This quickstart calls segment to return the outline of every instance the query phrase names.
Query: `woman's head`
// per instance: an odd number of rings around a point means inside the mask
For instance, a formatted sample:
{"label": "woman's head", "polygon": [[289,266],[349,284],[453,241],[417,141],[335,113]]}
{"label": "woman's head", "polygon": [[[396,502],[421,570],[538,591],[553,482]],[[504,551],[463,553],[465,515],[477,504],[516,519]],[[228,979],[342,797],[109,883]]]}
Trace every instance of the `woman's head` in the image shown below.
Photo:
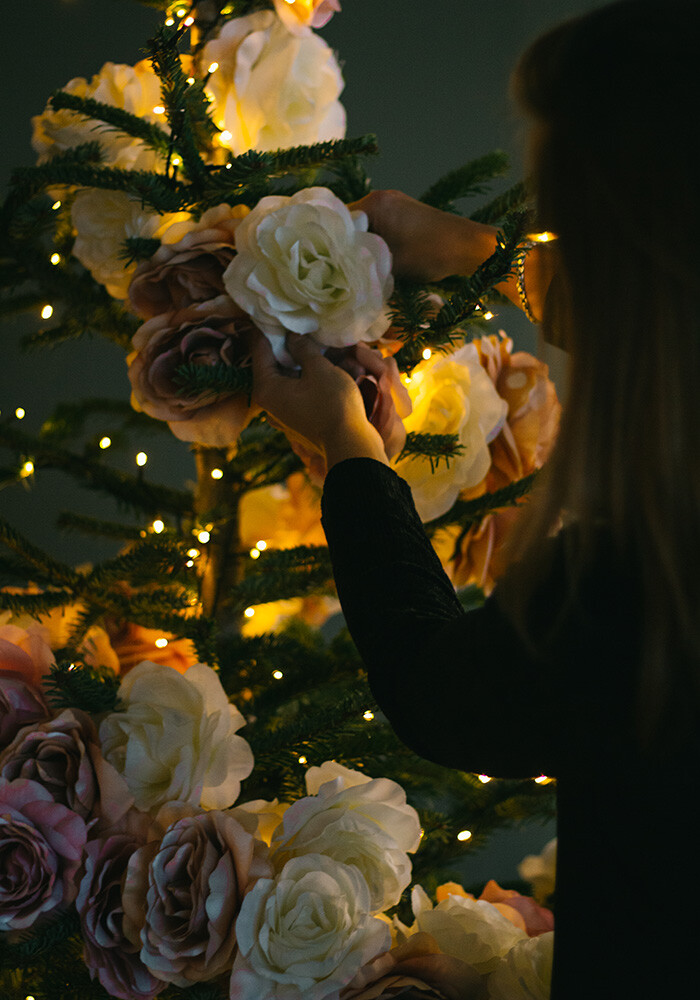
{"label": "woman's head", "polygon": [[596,523],[608,523],[617,553],[636,562],[647,604],[648,635],[647,692],[668,683],[661,664],[669,649],[682,645],[700,657],[700,587],[696,565],[700,544],[700,305],[696,243],[700,227],[700,173],[693,134],[700,112],[700,79],[696,62],[700,36],[700,2],[624,0],[562,24],[536,41],[523,56],[514,75],[514,93],[532,123],[531,170],[540,227],[555,231],[560,268],[545,307],[544,334],[571,352],[569,395],[558,441],[548,469],[547,489],[526,540],[532,553],[562,512],[578,524],[581,532],[580,567],[586,563]]}

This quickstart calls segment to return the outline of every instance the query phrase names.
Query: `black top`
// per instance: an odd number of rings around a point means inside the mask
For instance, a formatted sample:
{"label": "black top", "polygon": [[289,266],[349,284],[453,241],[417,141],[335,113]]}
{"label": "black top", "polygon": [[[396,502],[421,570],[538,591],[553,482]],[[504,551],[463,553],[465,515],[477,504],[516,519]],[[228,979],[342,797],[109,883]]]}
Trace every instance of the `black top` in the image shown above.
{"label": "black top", "polygon": [[416,514],[409,488],[391,469],[371,459],[351,459],[334,466],[325,481],[323,519],[340,599],[350,631],[367,667],[372,692],[403,742],[428,760],[467,771],[505,777],[533,777],[543,773],[557,778],[558,836],[555,950],[553,1000],[622,1000],[700,995],[697,955],[700,939],[697,819],[692,816],[700,779],[700,750],[696,734],[691,734],[681,751],[650,756],[638,750],[634,734],[634,691],[639,663],[640,607],[633,573],[617,564],[604,543],[575,600],[567,599],[566,534],[551,542],[551,565],[532,602],[529,629],[539,651],[533,654],[499,604],[498,590],[479,608],[465,614]]}

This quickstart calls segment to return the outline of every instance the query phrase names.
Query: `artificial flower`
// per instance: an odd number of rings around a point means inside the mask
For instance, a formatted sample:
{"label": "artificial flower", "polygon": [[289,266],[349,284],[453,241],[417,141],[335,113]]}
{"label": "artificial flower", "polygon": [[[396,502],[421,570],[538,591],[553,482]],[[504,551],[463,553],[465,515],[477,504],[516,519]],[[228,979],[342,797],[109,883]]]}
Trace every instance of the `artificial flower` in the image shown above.
{"label": "artificial flower", "polygon": [[250,149],[272,150],[342,138],[345,133],[345,112],[338,99],[343,87],[342,75],[332,50],[322,39],[310,32],[300,37],[293,36],[272,11],[260,11],[225,22],[216,39],[207,42],[202,53],[203,66],[216,64],[217,68],[209,75],[206,88],[213,101],[215,123],[221,129],[220,142],[237,156]]}
{"label": "artificial flower", "polygon": [[485,478],[491,464],[489,444],[502,429],[507,413],[507,404],[499,395],[480,363],[476,347],[471,343],[450,354],[434,353],[415,367],[406,382],[413,409],[404,422],[407,432],[456,435],[463,451],[433,468],[427,458],[416,456],[406,457],[395,464],[396,471],[409,483],[418,512],[423,521],[431,520],[448,511],[463,490],[477,485]]}
{"label": "artificial flower", "polygon": [[235,367],[247,361],[250,324],[242,313],[225,294],[210,301],[195,303],[178,311],[159,315],[145,322],[133,337],[134,351],[128,359],[133,405],[156,419],[167,421],[172,433],[180,439],[216,447],[234,446],[240,433],[255,413],[245,392],[224,392],[214,396],[207,390],[185,395],[178,380],[178,369],[186,365]]}
{"label": "artificial flower", "polygon": [[249,775],[253,765],[252,753],[247,742],[235,733],[246,723],[243,717],[229,701],[215,672],[205,664],[195,664],[183,675],[166,666],[145,662],[130,671],[120,684],[118,695],[125,710],[111,713],[102,721],[99,732],[104,755],[124,777],[139,809],[151,810],[169,801],[178,800],[207,808],[227,808],[238,798],[241,780]]}
{"label": "artificial flower", "polygon": [[275,11],[282,22],[291,33],[299,36],[308,34],[312,28],[321,28],[330,20],[334,13],[341,10],[339,0],[274,0]]}
{"label": "artificial flower", "polygon": [[78,889],[76,879],[88,833],[84,820],[61,803],[55,802],[48,790],[37,782],[25,779],[9,781],[0,777],[0,931],[22,930],[32,926],[39,917],[47,916],[75,899]]}
{"label": "artificial flower", "polygon": [[[144,660],[164,665],[183,673],[198,661],[192,641],[188,639],[178,638],[160,629],[151,629],[132,622],[108,620],[106,624],[112,650],[117,660],[116,672],[123,676]],[[167,645],[162,645],[162,639],[167,639]]]}
{"label": "artificial flower", "polygon": [[292,367],[294,363],[284,347],[286,331],[312,335],[325,346],[340,347],[378,340],[390,325],[387,303],[393,289],[390,251],[381,236],[367,232],[368,220],[365,212],[349,210],[328,188],[311,187],[290,196],[265,196],[241,223],[236,233],[237,253],[224,274],[224,284],[230,296],[247,312],[268,338],[279,361]]}
{"label": "artificial flower", "polygon": [[0,751],[14,740],[21,728],[45,721],[50,715],[40,691],[20,678],[2,672],[0,676]]}
{"label": "artificial flower", "polygon": [[30,685],[38,688],[43,677],[48,674],[55,661],[54,655],[48,643],[45,630],[35,621],[28,621],[25,629],[17,624],[9,624],[10,614],[2,616],[4,620],[0,627],[0,679],[9,676],[20,678]]}
{"label": "artificial flower", "polygon": [[215,977],[231,967],[236,946],[237,917],[244,896],[259,878],[271,875],[266,846],[249,833],[231,813],[214,810],[179,818],[169,826],[160,842],[146,845],[131,856],[123,896],[124,905],[129,917],[127,926],[132,939],[136,938],[134,931],[138,927],[142,961],[155,977],[182,987]]}
{"label": "artificial flower", "polygon": [[235,232],[241,220],[250,210],[244,205],[231,206],[222,204],[206,211],[197,222],[192,222],[180,240],[161,245],[152,258],[139,264],[135,271],[128,291],[130,308],[138,315],[147,319],[161,314],[180,310],[194,303],[214,299],[224,292],[222,274],[235,254]]}
{"label": "artificial flower", "polygon": [[366,883],[356,866],[340,863],[324,855],[310,854],[290,859],[275,879],[261,878],[244,899],[236,926],[239,950],[234,963],[230,986],[230,1000],[338,1000],[339,992],[366,963],[390,947],[389,925],[369,914],[370,894]]}
{"label": "artificial flower", "polygon": [[521,878],[530,883],[535,899],[542,904],[554,893],[555,888],[557,853],[557,838],[553,838],[545,846],[540,855],[529,855],[525,857],[518,867],[518,872]]}
{"label": "artificial flower", "polygon": [[551,986],[554,932],[546,932],[537,937],[525,939],[516,943],[502,959],[487,979],[489,1000],[549,1000]]}

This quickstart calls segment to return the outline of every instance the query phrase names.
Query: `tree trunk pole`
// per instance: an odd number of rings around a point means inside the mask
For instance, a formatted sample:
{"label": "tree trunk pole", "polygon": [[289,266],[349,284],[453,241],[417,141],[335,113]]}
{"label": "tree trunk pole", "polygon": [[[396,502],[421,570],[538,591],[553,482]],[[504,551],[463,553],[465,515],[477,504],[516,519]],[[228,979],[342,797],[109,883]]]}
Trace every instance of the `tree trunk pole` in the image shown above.
{"label": "tree trunk pole", "polygon": [[[195,496],[195,512],[201,526],[210,531],[210,540],[201,546],[203,570],[201,581],[201,602],[204,615],[215,619],[221,632],[229,633],[238,631],[240,627],[241,609],[236,607],[237,601],[236,590],[242,574],[242,558],[239,535],[239,492],[231,482],[226,479],[226,450],[196,446],[195,453],[198,480]],[[224,478],[212,479],[211,471],[218,468],[224,470]]]}

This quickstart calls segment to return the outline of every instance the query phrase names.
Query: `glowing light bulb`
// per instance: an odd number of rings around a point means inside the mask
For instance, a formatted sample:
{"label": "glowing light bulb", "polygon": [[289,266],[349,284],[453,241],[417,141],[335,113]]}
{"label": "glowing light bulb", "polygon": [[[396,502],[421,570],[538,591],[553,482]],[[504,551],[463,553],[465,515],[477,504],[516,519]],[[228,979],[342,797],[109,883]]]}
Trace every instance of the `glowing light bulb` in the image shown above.
{"label": "glowing light bulb", "polygon": [[471,831],[467,830],[461,830],[457,835],[457,840],[461,842],[465,842],[471,839],[472,835]]}
{"label": "glowing light bulb", "polygon": [[171,164],[176,167],[181,165],[182,161],[180,157],[178,156],[173,156],[171,160]]}
{"label": "glowing light bulb", "polygon": [[252,548],[254,549],[251,549],[249,554],[252,559],[256,559],[260,557],[260,551],[256,548]]}
{"label": "glowing light bulb", "polygon": [[490,311],[487,311],[484,315],[484,319],[486,320],[490,320],[494,317],[494,313]]}
{"label": "glowing light bulb", "polygon": [[165,527],[164,523],[161,519],[157,519],[153,521],[152,528],[155,533],[162,533]]}
{"label": "glowing light bulb", "polygon": [[111,446],[112,442],[110,436],[103,436],[99,442],[99,448],[103,450],[107,449]]}
{"label": "glowing light bulb", "polygon": [[276,670],[272,672],[272,676],[273,678],[278,680],[283,678],[283,672],[280,670]]}
{"label": "glowing light bulb", "polygon": [[195,17],[189,16],[183,21],[184,25],[188,27],[194,24],[194,18]]}
{"label": "glowing light bulb", "polygon": [[553,779],[543,774],[533,779],[535,783],[542,784],[546,784],[550,783]]}
{"label": "glowing light bulb", "polygon": [[303,765],[307,763],[307,759],[306,756],[302,755],[298,757],[298,763]]}
{"label": "glowing light bulb", "polygon": [[484,774],[480,774],[479,776],[478,774],[479,781],[485,784],[491,781],[493,779],[492,778]]}
{"label": "glowing light bulb", "polygon": [[224,474],[222,469],[218,468],[212,469],[210,474],[212,479],[217,480],[222,479]]}
{"label": "glowing light bulb", "polygon": [[207,530],[202,530],[197,533],[197,538],[200,543],[205,544],[210,540],[210,532]]}
{"label": "glowing light bulb", "polygon": [[370,710],[366,710],[363,714],[363,719],[367,721],[370,721],[374,719],[374,713]]}
{"label": "glowing light bulb", "polygon": [[249,619],[253,617],[255,613],[255,612],[254,608],[250,607],[249,607],[244,610],[244,616]]}
{"label": "glowing light bulb", "polygon": [[555,233],[548,231],[539,232],[527,235],[527,239],[540,243],[546,243],[558,239]]}
{"label": "glowing light bulb", "polygon": [[139,452],[135,457],[136,465],[140,467],[144,467],[148,460],[148,455],[144,452]]}
{"label": "glowing light bulb", "polygon": [[194,560],[190,559],[186,561],[185,566],[188,568],[192,568],[194,565]]}
{"label": "glowing light bulb", "polygon": [[219,67],[219,66],[218,62],[213,62],[209,65],[208,70],[208,74],[213,74]]}
{"label": "glowing light bulb", "polygon": [[60,263],[61,257],[59,253],[55,252],[50,257],[50,263],[53,265],[57,265]]}
{"label": "glowing light bulb", "polygon": [[261,552],[267,549],[267,542],[264,540],[258,540],[256,543],[256,548]]}
{"label": "glowing light bulb", "polygon": [[30,460],[26,460],[22,466],[21,473],[20,473],[23,478],[30,476],[34,471],[34,463]]}
{"label": "glowing light bulb", "polygon": [[187,14],[187,10],[182,8],[181,8],[176,11],[176,16],[179,18],[183,18]]}
{"label": "glowing light bulb", "polygon": [[430,348],[425,348],[422,353],[422,358],[425,360],[429,360],[432,355],[432,352]]}
{"label": "glowing light bulb", "polygon": [[164,114],[166,109],[163,105],[157,105],[152,108],[154,114],[158,115],[162,115]]}
{"label": "glowing light bulb", "polygon": [[61,204],[62,204],[60,200],[58,200],[54,202],[52,206],[51,206],[54,211],[58,210],[61,206]]}
{"label": "glowing light bulb", "polygon": [[192,548],[187,551],[187,555],[192,559],[196,559],[200,554],[199,550],[195,548]]}
{"label": "glowing light bulb", "polygon": [[46,304],[41,311],[41,315],[42,319],[49,319],[53,314],[53,308],[50,304]]}
{"label": "glowing light bulb", "polygon": [[188,85],[192,86],[195,82],[195,78],[193,77],[189,77],[186,81]]}
{"label": "glowing light bulb", "polygon": [[223,130],[219,136],[219,143],[224,144],[229,143],[232,138],[232,133],[228,130]]}
{"label": "glowing light bulb", "polygon": [[26,413],[25,409],[21,407],[17,407],[15,411],[15,415],[17,419],[21,420],[25,417]]}
{"label": "glowing light bulb", "polygon": [[155,646],[159,648],[164,648],[168,645],[169,641],[166,637],[161,637],[155,640]]}
{"label": "glowing light bulb", "polygon": [[174,18],[170,17],[168,17],[165,21],[165,25],[167,26],[171,26],[175,24]]}
{"label": "glowing light bulb", "polygon": [[231,163],[227,163],[225,166],[227,170],[228,170],[232,169],[232,165]]}

